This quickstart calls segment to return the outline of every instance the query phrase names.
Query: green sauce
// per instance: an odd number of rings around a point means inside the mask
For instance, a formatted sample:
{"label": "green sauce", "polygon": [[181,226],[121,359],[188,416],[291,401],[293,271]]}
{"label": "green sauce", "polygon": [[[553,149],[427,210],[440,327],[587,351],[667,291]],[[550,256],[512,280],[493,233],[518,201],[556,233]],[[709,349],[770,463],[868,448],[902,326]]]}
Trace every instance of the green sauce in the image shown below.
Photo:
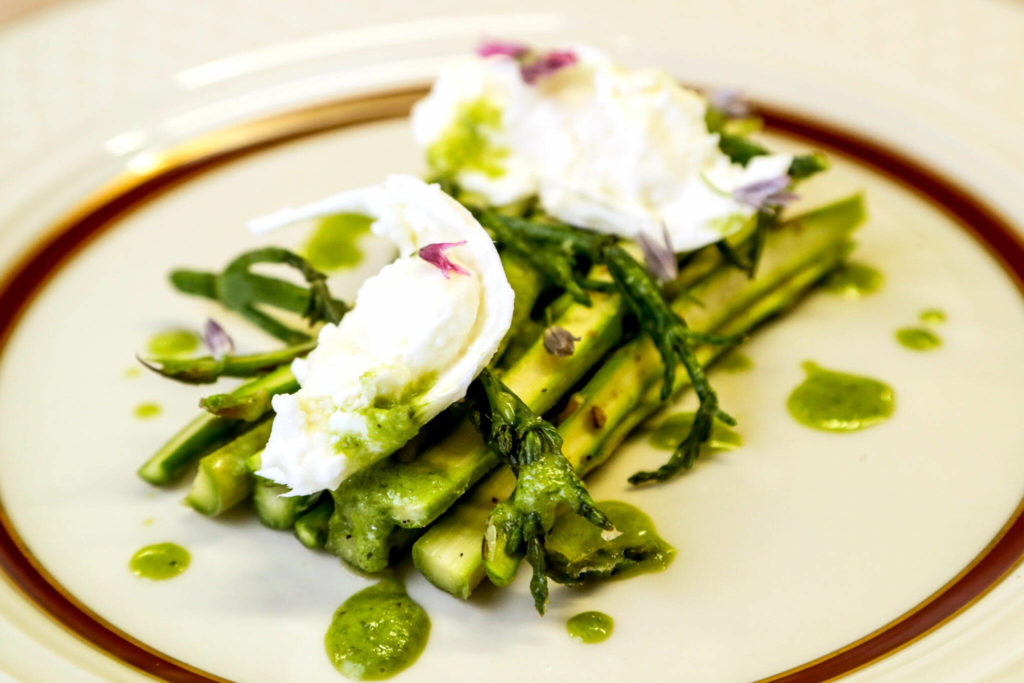
{"label": "green sauce", "polygon": [[133,366],[125,369],[122,375],[126,378],[133,378],[141,376],[141,370],[137,367]]}
{"label": "green sauce", "polygon": [[750,357],[737,351],[732,351],[723,356],[714,366],[726,372],[733,373],[739,373],[748,371],[753,368],[753,362]]}
{"label": "green sauce", "polygon": [[927,324],[939,324],[947,321],[947,314],[942,310],[935,308],[929,308],[922,311],[919,315],[920,321]]}
{"label": "green sauce", "polygon": [[597,611],[587,611],[576,615],[569,619],[566,626],[569,633],[573,638],[584,643],[595,643],[605,641],[612,633],[614,622],[610,616]]}
{"label": "green sauce", "polygon": [[941,338],[929,329],[909,327],[897,330],[895,334],[897,341],[906,348],[916,351],[929,351],[939,348],[942,343]]}
{"label": "green sauce", "polygon": [[377,584],[357,592],[345,601],[335,613],[325,638],[325,647],[334,667],[346,677],[357,680],[378,680],[391,677],[411,665],[420,655],[425,647],[430,632],[430,621],[424,610],[408,596],[401,584],[393,578],[386,578]]}
{"label": "green sauce", "polygon": [[[694,418],[694,412],[684,412],[669,416],[660,424],[650,436],[649,443],[653,446],[660,449],[674,451],[685,438],[691,429]],[[730,450],[742,446],[742,437],[738,432],[716,421],[713,427],[711,437],[706,448],[720,450]]]}
{"label": "green sauce", "polygon": [[502,122],[502,113],[500,108],[484,97],[462,104],[456,113],[455,119],[442,135],[426,149],[428,165],[440,175],[450,175],[460,171],[476,171],[493,178],[504,175],[504,162],[509,150],[495,147],[491,144],[489,133],[500,130]]}
{"label": "green sauce", "polygon": [[884,279],[880,271],[865,264],[854,262],[848,262],[835,271],[826,281],[825,286],[826,291],[850,299],[857,299],[875,292],[882,286]]}
{"label": "green sauce", "polygon": [[158,404],[150,402],[138,404],[133,411],[134,416],[139,419],[150,419],[159,416],[162,412],[162,407]]}
{"label": "green sauce", "polygon": [[151,337],[147,344],[147,349],[150,354],[158,357],[179,356],[189,354],[198,348],[201,340],[193,331],[182,329],[177,329],[159,333]]}
{"label": "green sauce", "polygon": [[547,571],[557,581],[571,585],[577,585],[596,580],[631,577],[640,574],[661,571],[671,563],[677,551],[659,536],[650,517],[634,506],[620,501],[602,501],[597,505],[611,520],[618,535],[610,538],[600,530],[576,514],[564,514],[558,517],[546,541]]}
{"label": "green sauce", "polygon": [[842,432],[857,431],[885,421],[892,415],[894,408],[894,393],[891,387],[878,380],[825,369],[811,362],[805,362],[803,366],[808,376],[789,396],[787,407],[791,415],[802,424],[821,430]]}
{"label": "green sauce", "polygon": [[133,573],[142,578],[153,580],[163,580],[173,578],[186,570],[190,562],[190,555],[184,548],[172,543],[162,543],[145,547],[136,552],[131,559],[130,566]]}
{"label": "green sauce", "polygon": [[322,271],[335,271],[357,265],[363,259],[363,253],[358,244],[361,238],[369,233],[372,219],[361,214],[345,213],[323,218],[313,230],[301,251],[302,255],[316,268]]}

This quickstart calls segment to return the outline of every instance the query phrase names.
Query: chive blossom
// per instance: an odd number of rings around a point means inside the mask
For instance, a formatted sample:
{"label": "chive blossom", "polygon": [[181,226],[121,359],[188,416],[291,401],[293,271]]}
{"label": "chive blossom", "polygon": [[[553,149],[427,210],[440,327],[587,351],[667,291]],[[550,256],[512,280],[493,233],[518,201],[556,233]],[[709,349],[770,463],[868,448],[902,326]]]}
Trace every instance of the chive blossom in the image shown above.
{"label": "chive blossom", "polygon": [[641,248],[645,261],[647,270],[652,277],[661,282],[668,282],[678,277],[678,264],[671,243],[671,239],[664,221],[661,226],[662,230],[662,241],[657,241],[644,231],[638,233],[636,240]]}
{"label": "chive blossom", "polygon": [[746,205],[754,209],[759,210],[773,206],[784,206],[799,197],[787,189],[791,181],[788,175],[783,174],[775,177],[757,181],[735,188],[732,193],[733,199],[739,203]]}
{"label": "chive blossom", "polygon": [[205,325],[203,335],[204,342],[214,358],[219,361],[234,351],[234,343],[232,338],[224,329],[221,325],[211,318],[207,318]]}
{"label": "chive blossom", "polygon": [[450,278],[449,273],[453,272],[467,275],[471,274],[466,269],[450,260],[443,252],[450,248],[466,244],[465,240],[457,242],[441,243],[435,243],[427,245],[420,249],[418,253],[419,257],[439,269],[446,279]]}

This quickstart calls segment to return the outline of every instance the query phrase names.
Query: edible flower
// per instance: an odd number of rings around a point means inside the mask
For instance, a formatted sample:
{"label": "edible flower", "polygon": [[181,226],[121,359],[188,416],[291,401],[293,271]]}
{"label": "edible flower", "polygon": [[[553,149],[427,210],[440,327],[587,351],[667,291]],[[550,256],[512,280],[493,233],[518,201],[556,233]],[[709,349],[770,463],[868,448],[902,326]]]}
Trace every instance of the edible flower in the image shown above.
{"label": "edible flower", "polygon": [[471,274],[467,270],[450,260],[444,253],[445,250],[453,247],[465,245],[467,241],[463,240],[458,242],[436,243],[430,244],[420,249],[418,255],[423,259],[440,270],[446,279],[450,278],[449,272],[454,272],[466,275]]}
{"label": "edible flower", "polygon": [[234,344],[233,340],[223,327],[211,318],[207,318],[205,325],[203,335],[204,342],[214,358],[219,361],[234,351]]}
{"label": "edible flower", "polygon": [[658,281],[665,282],[675,279],[678,275],[678,265],[671,244],[671,240],[666,225],[662,222],[662,241],[658,242],[645,232],[638,232],[637,241],[642,251],[649,274]]}
{"label": "edible flower", "polygon": [[532,85],[542,78],[547,77],[566,67],[573,65],[578,61],[577,55],[571,51],[563,50],[554,50],[549,52],[521,62],[520,69],[521,76],[526,83]]}
{"label": "edible flower", "polygon": [[735,89],[721,88],[712,91],[709,98],[712,107],[722,113],[726,118],[733,119],[744,118],[752,115],[752,110],[749,104],[743,99],[740,91]]}
{"label": "edible flower", "polygon": [[512,41],[492,40],[488,40],[479,44],[476,50],[477,55],[481,57],[502,56],[517,58],[521,57],[530,52],[530,48],[526,44]]}
{"label": "edible flower", "polygon": [[483,57],[499,56],[512,58],[519,62],[519,68],[521,77],[525,83],[532,85],[542,78],[549,76],[564,68],[577,63],[578,57],[574,52],[567,50],[554,50],[544,53],[537,52],[525,44],[511,41],[489,40],[482,43],[478,46],[476,52],[478,56]]}
{"label": "edible flower", "polygon": [[543,345],[546,351],[550,354],[559,357],[566,357],[573,354],[575,348],[575,342],[580,341],[580,337],[573,336],[569,331],[562,327],[556,325],[552,325],[545,330],[543,337]]}
{"label": "edible flower", "polygon": [[784,206],[799,197],[787,189],[791,181],[788,175],[783,174],[775,177],[757,181],[735,188],[732,194],[735,201],[758,210],[773,206]]}

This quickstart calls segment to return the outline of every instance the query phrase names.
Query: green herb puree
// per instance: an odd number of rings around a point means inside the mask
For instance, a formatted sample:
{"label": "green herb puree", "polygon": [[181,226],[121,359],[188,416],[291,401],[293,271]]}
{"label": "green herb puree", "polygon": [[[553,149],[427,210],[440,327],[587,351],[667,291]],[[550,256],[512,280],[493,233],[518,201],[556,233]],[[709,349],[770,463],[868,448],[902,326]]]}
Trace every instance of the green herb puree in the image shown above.
{"label": "green herb puree", "polygon": [[576,640],[586,643],[595,643],[604,641],[610,636],[613,630],[614,622],[610,616],[598,611],[587,611],[576,615],[569,619],[566,625],[569,634]]}
{"label": "green herb puree", "polygon": [[[666,417],[650,436],[649,443],[653,446],[660,449],[674,451],[689,433],[695,416],[693,412],[683,412]],[[740,434],[727,426],[716,421],[712,429],[711,437],[705,448],[717,450],[730,450],[742,446],[742,438]]]}
{"label": "green herb puree", "polygon": [[907,327],[896,331],[895,336],[900,345],[908,349],[916,351],[930,351],[936,349],[941,346],[942,342],[940,337],[931,330],[923,328]]}
{"label": "green herb puree", "polygon": [[130,569],[136,576],[152,580],[165,580],[177,576],[186,570],[190,562],[190,556],[187,550],[173,543],[161,543],[144,547],[135,553],[130,561]]}
{"label": "green herb puree", "polygon": [[312,231],[302,250],[302,255],[316,268],[322,271],[334,271],[358,265],[364,256],[358,244],[361,238],[369,233],[372,219],[364,215],[352,213],[344,213],[323,218]]}
{"label": "green herb puree", "polygon": [[874,293],[882,286],[884,279],[880,271],[865,264],[854,262],[848,262],[833,272],[826,281],[825,286],[826,291],[850,299],[856,299]]}
{"label": "green herb puree", "polygon": [[935,308],[929,308],[922,311],[919,315],[920,321],[927,324],[939,324],[947,321],[947,315],[943,310]]}
{"label": "green herb puree", "polygon": [[731,373],[739,373],[748,371],[753,368],[753,361],[749,356],[737,351],[733,351],[728,353],[717,362],[715,366],[723,371]]}
{"label": "green herb puree", "polygon": [[846,432],[860,430],[884,421],[892,415],[894,408],[894,391],[889,385],[875,379],[825,369],[809,361],[802,365],[808,376],[789,396],[787,407],[791,415],[798,421],[807,426],[826,431]]}
{"label": "green herb puree", "polygon": [[349,597],[335,613],[325,638],[325,646],[332,663],[340,673],[353,680],[379,680],[391,677],[414,663],[425,647],[430,632],[430,621],[423,608],[410,598],[401,583],[389,577],[376,584],[360,591]]}
{"label": "green herb puree", "polygon": [[137,405],[133,411],[134,416],[139,419],[150,419],[158,416],[162,413],[162,409],[160,405],[152,402],[145,402]]}
{"label": "green herb puree", "polygon": [[604,501],[598,503],[598,508],[610,518],[618,535],[614,535],[604,532],[578,515],[564,514],[558,517],[546,541],[547,571],[556,581],[570,585],[577,585],[596,580],[631,577],[640,574],[661,571],[670,565],[676,550],[660,537],[650,517],[634,506],[621,501]]}
{"label": "green herb puree", "polygon": [[159,333],[152,336],[147,343],[147,350],[151,355],[159,357],[180,356],[190,354],[199,347],[200,339],[194,332],[184,329],[176,329]]}

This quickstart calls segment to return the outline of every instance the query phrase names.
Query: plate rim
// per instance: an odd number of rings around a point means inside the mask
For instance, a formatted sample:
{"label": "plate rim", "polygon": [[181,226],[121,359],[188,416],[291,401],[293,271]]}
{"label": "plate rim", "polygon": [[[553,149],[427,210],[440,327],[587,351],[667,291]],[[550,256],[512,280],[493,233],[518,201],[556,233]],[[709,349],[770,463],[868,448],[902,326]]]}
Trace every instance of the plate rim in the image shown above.
{"label": "plate rim", "polygon": [[[258,152],[321,133],[406,116],[412,104],[427,91],[423,85],[345,97],[268,116],[214,130],[162,151],[149,168],[116,176],[44,230],[13,259],[0,278],[0,356],[22,316],[55,275],[83,249],[133,211],[179,185],[216,168]],[[768,130],[796,138],[870,169],[940,210],[988,252],[1024,299],[1024,238],[1010,220],[956,182],[905,151],[881,145],[860,132],[773,105],[754,103]],[[853,673],[901,650],[947,624],[984,597],[1024,561],[1024,497],[1009,518],[977,556],[957,574],[909,610],[861,638],[810,661],[761,680],[794,682],[823,680]],[[174,658],[144,643],[100,617],[68,591],[36,559],[11,522],[0,499],[0,570],[18,592],[61,628],[136,671],[176,681],[228,681]]]}

